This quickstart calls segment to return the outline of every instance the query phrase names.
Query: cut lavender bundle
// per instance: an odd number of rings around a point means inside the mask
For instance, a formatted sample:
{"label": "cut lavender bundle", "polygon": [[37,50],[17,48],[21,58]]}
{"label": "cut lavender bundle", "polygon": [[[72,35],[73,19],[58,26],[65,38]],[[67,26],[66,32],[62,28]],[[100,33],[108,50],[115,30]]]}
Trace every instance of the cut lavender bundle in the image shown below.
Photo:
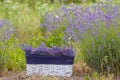
{"label": "cut lavender bundle", "polygon": [[22,45],[22,49],[24,50],[26,54],[34,54],[44,56],[60,56],[73,57],[75,56],[75,53],[73,49],[71,48],[62,48],[55,46],[54,46],[51,48],[44,45],[46,44],[42,44],[37,48],[33,48],[29,46]]}

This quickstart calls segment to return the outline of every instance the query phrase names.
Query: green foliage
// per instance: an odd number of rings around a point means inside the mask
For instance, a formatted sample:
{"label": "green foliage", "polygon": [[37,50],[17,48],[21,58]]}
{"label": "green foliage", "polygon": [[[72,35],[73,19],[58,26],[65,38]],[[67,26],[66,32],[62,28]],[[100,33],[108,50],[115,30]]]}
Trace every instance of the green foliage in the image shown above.
{"label": "green foliage", "polygon": [[0,41],[1,44],[0,45],[1,49],[0,47],[0,60],[1,58],[0,62],[1,66],[0,64],[0,69],[1,69],[5,70],[4,69],[15,71],[19,71],[23,69],[25,69],[25,59],[23,51],[21,50],[19,45],[20,45],[18,41],[18,40],[13,37],[12,38],[4,42],[2,41]]}
{"label": "green foliage", "polygon": [[34,46],[32,47],[37,47],[44,39],[45,38],[44,35],[42,35],[40,28],[40,24],[43,20],[42,17],[47,13],[58,7],[60,5],[51,5],[39,3],[35,3],[34,7],[30,7],[29,4],[31,3],[21,3],[18,1],[13,2],[0,2],[0,20],[6,20],[12,23],[13,25],[13,29],[15,29],[14,37],[13,35],[9,40],[3,41],[1,39],[3,38],[0,38],[0,70],[2,69],[3,70],[5,69],[15,71],[19,71],[23,69],[25,69],[26,62],[25,58],[24,53],[21,49],[20,46],[23,42],[24,43]]}
{"label": "green foliage", "polygon": [[[91,78],[94,80],[114,80],[114,74],[108,74],[106,75],[100,74],[97,72],[93,72]],[[106,78],[106,76],[107,76],[107,77]]]}
{"label": "green foliage", "polygon": [[55,46],[65,46],[67,44],[64,40],[63,38],[64,34],[60,33],[62,34],[56,34],[58,35],[54,34],[52,36],[52,34],[48,32],[47,37],[48,38],[44,38],[43,41],[46,45],[50,47]]}
{"label": "green foliage", "polygon": [[84,80],[90,80],[90,77],[88,76],[84,76]]}
{"label": "green foliage", "polygon": [[54,4],[59,3],[67,3],[65,4],[72,3],[85,3],[83,2],[91,3],[89,2],[95,3],[97,1],[95,0],[29,0],[31,1],[27,0],[8,0],[10,1],[4,0],[0,0],[0,2],[14,3],[16,2],[19,3],[28,4],[30,8],[31,7],[35,7],[36,3],[41,3],[42,4],[46,3],[50,4],[53,3],[51,4],[56,3]]}

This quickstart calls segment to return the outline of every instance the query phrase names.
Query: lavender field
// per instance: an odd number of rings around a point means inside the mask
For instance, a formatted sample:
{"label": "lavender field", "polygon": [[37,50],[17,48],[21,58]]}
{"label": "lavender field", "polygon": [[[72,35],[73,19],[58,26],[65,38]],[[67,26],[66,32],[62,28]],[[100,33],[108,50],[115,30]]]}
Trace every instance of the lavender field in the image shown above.
{"label": "lavender field", "polygon": [[[6,77],[5,80],[34,80],[34,79],[39,80],[119,80],[120,74],[120,5],[120,1],[118,0],[114,1],[110,0],[103,1],[103,0],[98,1],[94,0],[89,0],[88,2],[83,0],[69,0],[65,2],[55,2],[44,0],[46,1],[38,0],[34,1],[34,0],[29,1],[25,0],[20,1],[20,0],[16,1],[12,0],[4,0],[0,2],[0,79],[4,80],[2,77]],[[25,74],[26,65],[25,52],[28,52],[32,54],[47,55],[56,56],[66,56],[71,57],[75,56],[73,67],[73,76],[70,78],[48,77],[46,76],[39,76],[35,75],[28,78],[28,77],[24,76]],[[13,75],[9,76],[11,72]],[[16,75],[18,73],[20,77]],[[44,52],[44,54],[39,53]],[[17,76],[15,78],[12,76]]]}

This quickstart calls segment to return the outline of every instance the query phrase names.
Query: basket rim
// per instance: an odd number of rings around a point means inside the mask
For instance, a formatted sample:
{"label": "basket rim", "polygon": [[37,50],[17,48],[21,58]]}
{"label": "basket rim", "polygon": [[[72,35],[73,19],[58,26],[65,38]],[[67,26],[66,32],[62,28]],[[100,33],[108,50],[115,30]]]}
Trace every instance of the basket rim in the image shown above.
{"label": "basket rim", "polygon": [[47,58],[71,58],[71,59],[75,57],[73,56],[57,56],[45,55],[33,54],[25,54],[25,57],[34,57]]}
{"label": "basket rim", "polygon": [[73,64],[74,60],[74,57],[58,56],[40,56],[31,54],[27,54],[26,56],[25,54],[26,59],[26,63],[29,64],[56,64],[60,65],[64,64],[65,65],[69,65]]}

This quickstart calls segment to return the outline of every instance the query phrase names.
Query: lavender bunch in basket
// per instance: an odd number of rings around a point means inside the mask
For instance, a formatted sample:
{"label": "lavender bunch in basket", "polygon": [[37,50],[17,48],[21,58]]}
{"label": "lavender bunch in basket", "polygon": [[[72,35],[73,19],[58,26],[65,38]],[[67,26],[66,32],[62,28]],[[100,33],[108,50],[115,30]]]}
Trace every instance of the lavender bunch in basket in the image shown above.
{"label": "lavender bunch in basket", "polygon": [[51,47],[53,48],[48,47],[44,44],[42,44],[37,48],[33,48],[30,46],[22,45],[22,49],[24,50],[26,54],[32,54],[44,56],[61,56],[74,57],[75,55],[75,51],[71,48],[62,48],[55,46]]}

